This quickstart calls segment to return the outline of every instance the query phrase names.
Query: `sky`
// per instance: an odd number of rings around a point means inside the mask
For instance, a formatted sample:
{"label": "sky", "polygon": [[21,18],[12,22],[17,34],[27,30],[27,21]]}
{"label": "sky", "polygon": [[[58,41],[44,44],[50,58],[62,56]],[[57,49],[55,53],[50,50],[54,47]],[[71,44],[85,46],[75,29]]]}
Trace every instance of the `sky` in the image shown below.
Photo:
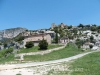
{"label": "sky", "polygon": [[95,24],[100,25],[100,0],[0,0],[0,30],[2,30],[10,28],[23,27],[28,29],[31,30],[41,29],[46,28],[50,28],[52,23],[55,23],[57,25],[61,23],[63,23],[69,25],[79,25],[81,23],[85,25],[88,24]]}

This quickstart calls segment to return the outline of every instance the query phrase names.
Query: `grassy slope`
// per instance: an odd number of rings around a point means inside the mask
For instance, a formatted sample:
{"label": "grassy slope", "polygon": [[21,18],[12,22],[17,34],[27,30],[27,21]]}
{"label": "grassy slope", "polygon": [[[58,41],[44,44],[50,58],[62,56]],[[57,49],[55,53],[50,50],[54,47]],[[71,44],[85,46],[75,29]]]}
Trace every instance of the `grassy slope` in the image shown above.
{"label": "grassy slope", "polygon": [[4,64],[5,62],[14,61],[14,55],[12,54],[10,55],[6,58],[4,58],[0,59],[0,64]]}
{"label": "grassy slope", "polygon": [[90,54],[76,60],[72,63],[70,69],[74,71],[70,74],[73,75],[100,75],[100,52],[96,52],[91,54]]}
{"label": "grassy slope", "polygon": [[71,44],[65,48],[58,51],[54,51],[48,54],[42,55],[32,55],[23,57],[25,58],[25,61],[44,61],[53,60],[65,58],[72,56],[77,54],[82,53],[81,49],[76,48],[74,45]]}
{"label": "grassy slope", "polygon": [[[34,46],[34,47],[27,49],[28,48],[24,49],[26,48],[20,49],[21,50],[17,53],[25,53],[34,52],[41,51],[41,49],[40,51],[38,46]],[[61,47],[63,45],[50,45],[49,44],[48,49],[58,48],[56,47]]]}
{"label": "grassy slope", "polygon": [[[81,49],[76,48],[74,45],[71,44],[65,48],[58,51],[54,51],[48,54],[42,55],[37,55],[25,56],[25,61],[42,61],[55,60],[69,57],[75,55],[80,54],[78,53],[82,53]],[[0,60],[0,64],[4,63],[3,64],[6,62],[13,62],[11,61],[20,63],[20,61],[15,61],[14,59],[14,55],[11,55],[6,58],[4,58]]]}

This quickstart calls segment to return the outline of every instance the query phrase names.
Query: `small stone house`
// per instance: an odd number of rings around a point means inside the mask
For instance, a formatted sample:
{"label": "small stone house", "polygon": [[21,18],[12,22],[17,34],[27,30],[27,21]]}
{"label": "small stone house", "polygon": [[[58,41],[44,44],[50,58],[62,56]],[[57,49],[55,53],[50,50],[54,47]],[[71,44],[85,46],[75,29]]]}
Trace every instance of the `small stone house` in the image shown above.
{"label": "small stone house", "polygon": [[27,42],[32,41],[34,44],[34,46],[38,46],[39,42],[44,39],[45,40],[47,40],[48,44],[51,44],[51,36],[48,34],[35,34],[37,35],[28,36],[23,40],[24,44],[25,47],[26,43]]}
{"label": "small stone house", "polygon": [[69,41],[70,40],[66,37],[62,37],[60,40],[60,43],[68,43]]}

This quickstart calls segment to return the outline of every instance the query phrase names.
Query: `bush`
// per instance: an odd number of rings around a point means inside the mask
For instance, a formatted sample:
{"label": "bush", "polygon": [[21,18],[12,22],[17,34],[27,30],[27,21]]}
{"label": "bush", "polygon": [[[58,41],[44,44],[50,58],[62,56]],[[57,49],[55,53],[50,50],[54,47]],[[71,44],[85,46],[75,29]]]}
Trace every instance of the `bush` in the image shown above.
{"label": "bush", "polygon": [[23,36],[20,36],[14,40],[18,42],[19,41],[20,41],[24,40],[25,37]]}
{"label": "bush", "polygon": [[93,47],[93,45],[89,45],[90,49],[94,48]]}
{"label": "bush", "polygon": [[10,53],[10,55],[13,51],[13,48],[10,48],[6,50],[6,53]]}
{"label": "bush", "polygon": [[11,48],[4,50],[0,51],[0,58],[6,57],[11,54],[12,54],[13,50],[13,48]]}
{"label": "bush", "polygon": [[32,48],[34,46],[33,42],[29,41],[31,42],[27,42],[25,46],[27,48]]}
{"label": "bush", "polygon": [[38,46],[39,46],[40,50],[46,50],[48,48],[48,44],[46,40],[42,39],[44,40],[41,40]]}
{"label": "bush", "polygon": [[4,43],[4,48],[7,48],[7,43]]}
{"label": "bush", "polygon": [[7,55],[7,50],[3,50],[2,53],[1,51],[2,57],[6,57]]}

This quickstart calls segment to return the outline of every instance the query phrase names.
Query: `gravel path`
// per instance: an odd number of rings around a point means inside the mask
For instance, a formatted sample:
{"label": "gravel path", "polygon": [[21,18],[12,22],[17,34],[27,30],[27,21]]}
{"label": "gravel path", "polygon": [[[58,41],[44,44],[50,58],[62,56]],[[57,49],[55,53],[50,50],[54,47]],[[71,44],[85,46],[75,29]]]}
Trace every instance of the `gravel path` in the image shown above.
{"label": "gravel path", "polygon": [[8,69],[21,68],[27,67],[36,66],[42,65],[51,64],[63,62],[68,62],[68,61],[76,59],[91,53],[96,52],[98,51],[91,51],[93,52],[89,52],[80,54],[66,58],[57,60],[50,61],[40,62],[27,63],[17,64],[7,65],[9,64],[5,65],[0,65],[0,70]]}
{"label": "gravel path", "polygon": [[44,51],[35,52],[25,53],[15,54],[15,57],[20,57],[20,59],[14,59],[17,60],[24,60],[24,56],[29,55],[42,55],[50,53],[54,51],[60,50],[64,48],[66,48],[64,47],[68,44],[65,44],[65,45],[57,48],[51,49]]}
{"label": "gravel path", "polygon": [[47,54],[53,51],[59,50],[64,48],[66,45],[56,48],[43,51],[36,52],[24,53],[16,54],[15,57],[21,56],[24,55],[22,56],[29,55],[42,55]]}

